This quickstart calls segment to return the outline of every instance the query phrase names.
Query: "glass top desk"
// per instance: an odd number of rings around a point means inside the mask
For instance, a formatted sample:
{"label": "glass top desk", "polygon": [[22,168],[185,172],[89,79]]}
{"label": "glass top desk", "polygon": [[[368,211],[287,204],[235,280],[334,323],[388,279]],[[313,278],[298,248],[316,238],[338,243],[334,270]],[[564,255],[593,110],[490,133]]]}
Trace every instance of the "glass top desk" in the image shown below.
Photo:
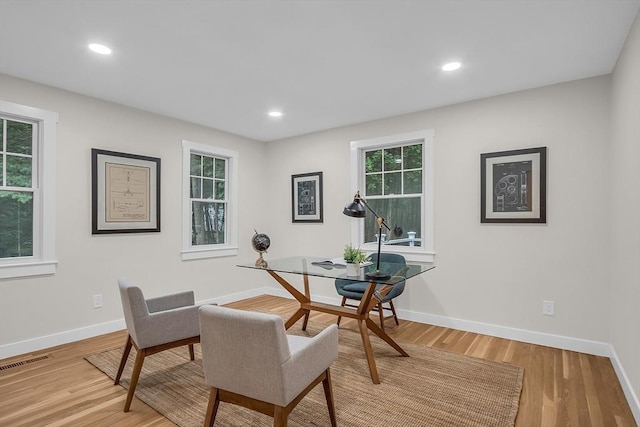
{"label": "glass top desk", "polygon": [[[374,333],[399,352],[403,356],[409,356],[383,329],[370,319],[369,314],[381,298],[391,291],[394,284],[418,275],[436,267],[434,263],[426,263],[410,262],[405,265],[401,264],[384,263],[388,273],[394,273],[387,280],[371,281],[365,277],[366,272],[374,271],[376,266],[372,264],[361,269],[360,276],[355,277],[347,276],[345,266],[316,264],[327,260],[325,258],[297,256],[282,259],[268,260],[268,267],[259,267],[252,264],[242,264],[237,266],[266,271],[299,302],[299,309],[284,323],[287,330],[300,319],[304,317],[302,329],[306,330],[310,311],[317,311],[354,319],[357,323],[363,343],[371,377],[374,384],[379,384],[380,382],[369,337],[369,330]],[[369,283],[357,308],[346,307],[311,301],[309,286],[309,276],[333,279],[339,278]],[[280,276],[280,273],[303,275],[304,287],[304,294]]]}

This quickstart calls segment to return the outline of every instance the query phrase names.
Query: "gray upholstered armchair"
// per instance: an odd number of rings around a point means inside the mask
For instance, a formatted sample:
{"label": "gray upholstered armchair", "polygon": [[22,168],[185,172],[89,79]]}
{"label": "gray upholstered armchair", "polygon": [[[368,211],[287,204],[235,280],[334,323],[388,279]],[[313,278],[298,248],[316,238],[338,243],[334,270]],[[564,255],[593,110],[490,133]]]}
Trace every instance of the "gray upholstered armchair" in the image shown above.
{"label": "gray upholstered armchair", "polygon": [[193,344],[200,342],[198,308],[195,304],[194,293],[190,291],[145,300],[140,288],[132,285],[127,279],[119,279],[118,281],[126,325],[128,330],[128,336],[114,384],[118,385],[124,369],[132,346],[136,348],[137,352],[124,410],[128,413],[145,357],[175,347],[189,345],[190,360],[194,360]]}
{"label": "gray upholstered armchair", "polygon": [[239,310],[214,306],[202,306],[200,310],[201,342],[205,381],[211,388],[204,426],[213,426],[220,401],[234,403],[274,417],[274,426],[286,426],[288,415],[303,397],[319,383],[323,383],[331,424],[335,427],[336,421],[329,367],[338,355],[337,325],[331,325],[312,338],[286,335],[283,318],[277,315]]}

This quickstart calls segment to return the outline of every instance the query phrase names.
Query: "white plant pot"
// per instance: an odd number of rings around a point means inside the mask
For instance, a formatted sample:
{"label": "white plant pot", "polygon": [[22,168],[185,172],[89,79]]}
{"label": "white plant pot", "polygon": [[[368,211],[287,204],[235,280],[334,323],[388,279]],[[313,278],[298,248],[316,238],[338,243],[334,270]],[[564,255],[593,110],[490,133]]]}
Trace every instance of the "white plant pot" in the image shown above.
{"label": "white plant pot", "polygon": [[348,263],[346,265],[346,273],[348,277],[355,277],[360,276],[360,268],[361,268],[360,264]]}

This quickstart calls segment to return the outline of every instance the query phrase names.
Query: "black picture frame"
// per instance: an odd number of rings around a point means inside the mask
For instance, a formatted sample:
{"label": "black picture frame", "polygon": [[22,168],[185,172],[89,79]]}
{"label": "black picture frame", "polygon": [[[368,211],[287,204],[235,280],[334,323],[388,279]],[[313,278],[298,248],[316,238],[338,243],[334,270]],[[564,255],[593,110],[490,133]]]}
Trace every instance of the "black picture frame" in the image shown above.
{"label": "black picture frame", "polygon": [[292,175],[291,181],[292,201],[292,223],[323,223],[323,172],[313,172],[307,173]]}
{"label": "black picture frame", "polygon": [[161,158],[97,149],[91,149],[92,163],[92,234],[137,233],[160,232],[160,186]]}
{"label": "black picture frame", "polygon": [[546,223],[546,167],[547,147],[532,148],[488,153],[481,154],[481,223]]}

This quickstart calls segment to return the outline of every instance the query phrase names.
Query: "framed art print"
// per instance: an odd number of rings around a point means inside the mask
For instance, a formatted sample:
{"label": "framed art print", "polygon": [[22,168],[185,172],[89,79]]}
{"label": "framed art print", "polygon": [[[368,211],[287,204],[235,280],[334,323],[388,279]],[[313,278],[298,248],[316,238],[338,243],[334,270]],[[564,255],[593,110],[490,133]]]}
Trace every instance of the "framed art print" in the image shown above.
{"label": "framed art print", "polygon": [[92,149],[92,234],[155,232],[160,232],[160,159],[151,157],[96,149]]}
{"label": "framed art print", "polygon": [[481,154],[481,223],[546,223],[546,147],[534,148]]}
{"label": "framed art print", "polygon": [[322,171],[304,174],[292,175],[292,222],[323,223]]}

